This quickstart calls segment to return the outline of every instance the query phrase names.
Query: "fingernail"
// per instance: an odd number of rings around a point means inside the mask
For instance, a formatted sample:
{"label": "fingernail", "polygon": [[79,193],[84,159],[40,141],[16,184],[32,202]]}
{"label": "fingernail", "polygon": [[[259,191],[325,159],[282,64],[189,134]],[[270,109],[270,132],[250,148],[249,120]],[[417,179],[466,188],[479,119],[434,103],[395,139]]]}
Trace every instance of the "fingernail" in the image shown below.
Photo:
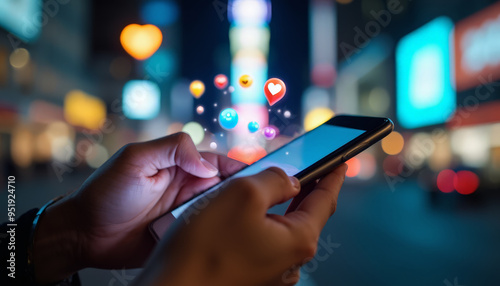
{"label": "fingernail", "polygon": [[204,165],[206,169],[212,172],[218,172],[218,169],[209,162],[203,158],[201,158],[201,161],[203,165]]}
{"label": "fingernail", "polygon": [[289,176],[289,179],[292,185],[295,189],[298,189],[300,187],[300,183],[298,179],[297,178],[293,176]]}

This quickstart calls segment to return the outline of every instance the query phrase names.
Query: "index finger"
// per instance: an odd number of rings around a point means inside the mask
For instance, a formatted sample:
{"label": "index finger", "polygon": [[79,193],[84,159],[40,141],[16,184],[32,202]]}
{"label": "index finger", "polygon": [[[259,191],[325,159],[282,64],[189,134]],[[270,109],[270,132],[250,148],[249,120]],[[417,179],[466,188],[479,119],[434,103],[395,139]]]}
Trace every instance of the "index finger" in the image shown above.
{"label": "index finger", "polygon": [[347,170],[347,165],[344,163],[329,174],[322,178],[311,193],[304,198],[295,211],[293,211],[285,215],[293,220],[296,216],[298,222],[306,223],[316,228],[319,234],[329,218],[335,211],[338,197],[340,190],[345,178],[345,174]]}
{"label": "index finger", "polygon": [[201,156],[206,160],[216,167],[219,171],[222,178],[226,178],[240,170],[248,164],[246,164],[241,162],[219,154],[208,152],[200,152]]}

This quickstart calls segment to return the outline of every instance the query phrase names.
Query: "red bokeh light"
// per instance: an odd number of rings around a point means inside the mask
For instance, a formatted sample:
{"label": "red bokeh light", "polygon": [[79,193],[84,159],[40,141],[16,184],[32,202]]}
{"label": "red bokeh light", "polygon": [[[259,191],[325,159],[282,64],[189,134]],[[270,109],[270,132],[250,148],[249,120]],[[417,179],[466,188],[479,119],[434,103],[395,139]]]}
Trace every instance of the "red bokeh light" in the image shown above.
{"label": "red bokeh light", "polygon": [[467,171],[463,170],[465,171],[460,171],[456,173],[456,175],[453,180],[453,184],[458,193],[465,195],[471,194],[476,191],[479,185],[479,180],[478,176],[474,173],[470,171]]}
{"label": "red bokeh light", "polygon": [[345,163],[348,165],[348,169],[346,173],[346,176],[349,177],[354,177],[358,175],[361,169],[361,164],[358,158],[351,158]]}
{"label": "red bokeh light", "polygon": [[454,171],[449,169],[445,169],[440,172],[437,177],[437,186],[439,190],[445,193],[449,193],[453,191],[455,189],[454,186],[454,182],[456,175]]}

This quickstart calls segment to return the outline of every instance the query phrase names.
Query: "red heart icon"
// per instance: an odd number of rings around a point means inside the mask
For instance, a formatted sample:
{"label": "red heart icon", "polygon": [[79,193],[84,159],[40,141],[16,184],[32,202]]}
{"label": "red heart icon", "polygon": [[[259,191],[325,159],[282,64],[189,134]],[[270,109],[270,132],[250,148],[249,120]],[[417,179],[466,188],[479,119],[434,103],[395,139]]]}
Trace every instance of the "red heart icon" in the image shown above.
{"label": "red heart icon", "polygon": [[221,90],[228,86],[228,78],[223,74],[218,74],[214,79],[214,84],[217,88]]}
{"label": "red heart icon", "polygon": [[283,98],[286,92],[286,87],[283,81],[277,78],[272,78],[265,82],[264,91],[265,95],[268,101],[271,106]]}

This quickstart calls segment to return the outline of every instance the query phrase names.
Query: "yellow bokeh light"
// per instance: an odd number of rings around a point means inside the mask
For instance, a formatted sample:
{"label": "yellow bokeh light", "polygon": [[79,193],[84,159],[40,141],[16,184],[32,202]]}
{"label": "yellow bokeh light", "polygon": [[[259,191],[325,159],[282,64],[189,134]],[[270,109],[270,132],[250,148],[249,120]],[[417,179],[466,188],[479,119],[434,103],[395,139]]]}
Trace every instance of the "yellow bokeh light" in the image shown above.
{"label": "yellow bokeh light", "polygon": [[33,147],[34,138],[33,134],[28,127],[24,126],[19,126],[14,129],[12,133],[11,146],[11,155],[13,160],[15,164],[21,167],[26,167],[30,166],[33,160],[34,146]]}
{"label": "yellow bokeh light", "polygon": [[320,108],[311,109],[313,110],[309,111],[305,117],[304,122],[304,129],[307,131],[311,130],[317,127],[327,121],[335,115],[335,114],[331,109],[324,107],[318,107]]}
{"label": "yellow bokeh light", "polygon": [[79,90],[74,90],[67,93],[64,103],[64,115],[67,122],[75,126],[78,126],[94,130],[99,129],[101,124],[106,119],[106,107],[104,102],[98,98],[87,94]]}
{"label": "yellow bokeh light", "polygon": [[157,27],[153,25],[148,24],[143,26],[136,24],[130,24],[124,28],[120,36],[120,41],[124,49],[133,57],[139,60],[144,60],[152,56],[158,49],[161,45],[163,37],[161,30]]}
{"label": "yellow bokeh light", "polygon": [[26,49],[22,48],[18,48],[13,51],[10,56],[9,59],[11,66],[15,68],[22,68],[27,65],[30,59],[30,55],[28,51]]}
{"label": "yellow bokeh light", "polygon": [[403,136],[399,133],[395,131],[393,131],[393,132],[383,139],[382,140],[381,144],[384,152],[389,155],[394,155],[399,154],[402,150],[404,145],[404,141]]}

